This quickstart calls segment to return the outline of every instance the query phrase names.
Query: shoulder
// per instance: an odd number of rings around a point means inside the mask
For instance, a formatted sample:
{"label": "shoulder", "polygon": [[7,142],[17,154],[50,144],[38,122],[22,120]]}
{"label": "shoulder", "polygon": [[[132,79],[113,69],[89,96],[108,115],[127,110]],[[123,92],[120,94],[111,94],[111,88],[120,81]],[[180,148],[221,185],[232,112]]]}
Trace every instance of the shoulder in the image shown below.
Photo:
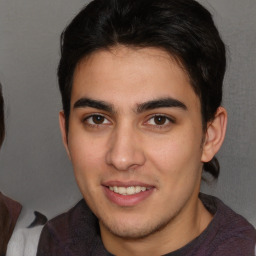
{"label": "shoulder", "polygon": [[7,197],[0,192],[0,217],[1,215],[0,222],[0,237],[1,235],[0,244],[0,255],[5,254],[6,252],[7,245],[15,227],[16,223],[21,211],[22,207],[19,203]]}
{"label": "shoulder", "polygon": [[31,229],[26,228],[22,228],[15,231],[12,236],[8,245],[7,252],[6,256],[24,256],[22,255],[31,256],[35,256],[36,254],[39,239],[43,226],[36,226],[38,227],[30,228]]}
{"label": "shoulder", "polygon": [[251,224],[242,216],[238,214],[231,209],[218,199],[216,199],[218,206],[218,212],[219,228],[219,232],[224,238],[229,237],[233,237],[233,238],[249,240],[253,241],[255,244],[256,240],[256,231],[252,224]]}
{"label": "shoulder", "polygon": [[20,213],[22,208],[21,204],[16,201],[12,199],[7,197],[0,192],[0,198],[1,210],[4,208],[5,209],[8,211],[9,215],[13,220],[15,222],[16,222]]}
{"label": "shoulder", "polygon": [[211,196],[204,197],[202,200],[206,207],[207,208],[212,207],[216,207],[216,212],[212,221],[209,226],[211,231],[210,234],[212,236],[211,243],[211,249],[214,251],[215,255],[254,255],[255,251],[256,239],[256,231],[254,227],[243,217],[235,212],[227,206],[219,199]]}
{"label": "shoulder", "polygon": [[63,255],[64,252],[69,251],[75,252],[82,251],[86,250],[87,251],[93,248],[97,247],[96,243],[100,242],[99,234],[98,229],[98,220],[90,210],[83,199],[80,202],[67,212],[62,214],[47,222],[41,234],[39,242],[37,255]]}
{"label": "shoulder", "polygon": [[47,222],[43,229],[41,238],[44,237],[48,237],[48,239],[52,240],[57,239],[58,241],[61,236],[61,240],[66,240],[69,236],[70,238],[70,232],[81,228],[85,223],[90,224],[96,222],[96,218],[90,210],[86,204],[84,200],[81,200],[72,208],[68,211],[64,213],[59,215],[51,220]]}
{"label": "shoulder", "polygon": [[23,209],[17,221],[15,228],[8,245],[7,252],[6,256],[32,256],[36,255],[36,251],[41,231],[47,219],[44,215],[36,211],[27,208],[23,208]]}

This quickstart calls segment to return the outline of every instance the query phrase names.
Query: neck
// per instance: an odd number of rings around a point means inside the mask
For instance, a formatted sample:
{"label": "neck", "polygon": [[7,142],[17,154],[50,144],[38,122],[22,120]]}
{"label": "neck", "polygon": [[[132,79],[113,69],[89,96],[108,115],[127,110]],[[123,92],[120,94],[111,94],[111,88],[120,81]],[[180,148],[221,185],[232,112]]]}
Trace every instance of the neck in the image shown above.
{"label": "neck", "polygon": [[134,255],[132,256],[147,255],[163,255],[180,249],[201,234],[208,225],[212,219],[212,215],[207,211],[198,197],[188,203],[175,218],[174,218],[162,229],[146,237],[138,239],[130,239],[117,237],[113,234],[100,222],[101,235],[105,248],[114,255],[123,256]]}

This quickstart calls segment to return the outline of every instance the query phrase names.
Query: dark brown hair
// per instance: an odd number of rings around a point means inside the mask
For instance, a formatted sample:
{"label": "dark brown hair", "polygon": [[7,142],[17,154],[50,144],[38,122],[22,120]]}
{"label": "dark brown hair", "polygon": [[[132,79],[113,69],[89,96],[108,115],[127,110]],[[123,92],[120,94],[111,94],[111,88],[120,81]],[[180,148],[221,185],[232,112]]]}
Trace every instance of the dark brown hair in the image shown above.
{"label": "dark brown hair", "polygon": [[[211,16],[210,12],[197,2],[192,0],[95,0],[87,5],[73,20],[62,34],[61,39],[61,57],[58,70],[59,87],[61,92],[62,98],[63,108],[66,120],[66,129],[68,133],[68,125],[70,109],[70,102],[73,76],[75,68],[81,59],[100,49],[108,49],[116,45],[122,45],[134,47],[155,47],[163,49],[178,60],[185,69],[190,78],[191,85],[200,99],[203,124],[202,125],[205,132],[208,124],[207,123],[213,119],[217,110],[221,103],[222,99],[222,85],[226,66],[225,47]],[[204,164],[204,170],[210,173],[216,178],[219,176],[219,164],[215,157],[212,161]]]}

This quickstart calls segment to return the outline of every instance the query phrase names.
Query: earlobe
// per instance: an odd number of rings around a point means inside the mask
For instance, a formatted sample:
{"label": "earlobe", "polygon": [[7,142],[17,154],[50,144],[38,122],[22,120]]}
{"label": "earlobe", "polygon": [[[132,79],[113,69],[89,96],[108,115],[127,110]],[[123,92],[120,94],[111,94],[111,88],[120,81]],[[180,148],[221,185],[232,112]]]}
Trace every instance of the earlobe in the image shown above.
{"label": "earlobe", "polygon": [[59,114],[59,121],[60,129],[62,137],[62,140],[67,153],[70,160],[70,155],[68,145],[68,136],[66,130],[66,121],[64,113],[64,111],[60,111]]}
{"label": "earlobe", "polygon": [[203,147],[203,151],[201,159],[202,162],[209,162],[215,155],[219,150],[224,140],[225,135],[226,131],[227,121],[227,114],[226,110],[222,107],[219,107],[215,115],[214,120],[213,120],[209,123],[208,124],[204,142]]}

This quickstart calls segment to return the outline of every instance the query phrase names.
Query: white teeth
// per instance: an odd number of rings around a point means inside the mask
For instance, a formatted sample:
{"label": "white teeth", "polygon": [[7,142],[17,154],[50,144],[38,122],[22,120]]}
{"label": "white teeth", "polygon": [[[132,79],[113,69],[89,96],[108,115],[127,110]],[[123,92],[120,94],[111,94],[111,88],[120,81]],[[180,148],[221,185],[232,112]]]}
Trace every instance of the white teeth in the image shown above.
{"label": "white teeth", "polygon": [[127,195],[131,195],[135,194],[136,188],[134,187],[128,187],[126,190]]}
{"label": "white teeth", "polygon": [[135,192],[138,193],[141,191],[141,187],[137,186],[135,188]]}
{"label": "white teeth", "polygon": [[127,189],[124,187],[119,187],[118,190],[119,195],[120,194],[124,194],[122,195],[127,194],[126,191]]}
{"label": "white teeth", "polygon": [[131,195],[146,191],[147,189],[146,187],[136,186],[132,186],[125,188],[127,187],[119,187],[115,186],[111,187],[110,185],[109,189],[114,192],[122,195]]}

